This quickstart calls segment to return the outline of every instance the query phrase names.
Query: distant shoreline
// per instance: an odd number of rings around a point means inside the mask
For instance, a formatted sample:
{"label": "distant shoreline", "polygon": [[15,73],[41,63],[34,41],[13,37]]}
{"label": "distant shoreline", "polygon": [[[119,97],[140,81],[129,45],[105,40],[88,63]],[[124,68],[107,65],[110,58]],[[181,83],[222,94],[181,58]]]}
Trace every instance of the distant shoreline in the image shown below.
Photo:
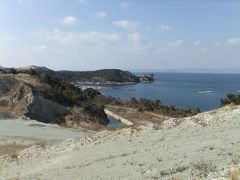
{"label": "distant shoreline", "polygon": [[157,71],[135,71],[137,72],[133,71],[130,70],[130,72],[134,73],[132,74],[141,73],[145,73],[160,74],[227,74],[225,75],[230,74],[228,75],[235,74],[240,74],[240,72],[173,72]]}

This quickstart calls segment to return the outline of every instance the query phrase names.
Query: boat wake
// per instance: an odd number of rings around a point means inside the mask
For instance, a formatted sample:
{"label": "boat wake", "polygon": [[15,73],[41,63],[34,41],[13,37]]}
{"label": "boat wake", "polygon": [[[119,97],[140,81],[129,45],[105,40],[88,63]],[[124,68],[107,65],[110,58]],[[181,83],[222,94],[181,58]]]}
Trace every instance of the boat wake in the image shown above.
{"label": "boat wake", "polygon": [[200,94],[206,94],[213,93],[213,91],[200,91],[196,93]]}
{"label": "boat wake", "polygon": [[77,86],[83,90],[90,88],[97,90],[106,89],[113,89],[111,87],[97,86]]}

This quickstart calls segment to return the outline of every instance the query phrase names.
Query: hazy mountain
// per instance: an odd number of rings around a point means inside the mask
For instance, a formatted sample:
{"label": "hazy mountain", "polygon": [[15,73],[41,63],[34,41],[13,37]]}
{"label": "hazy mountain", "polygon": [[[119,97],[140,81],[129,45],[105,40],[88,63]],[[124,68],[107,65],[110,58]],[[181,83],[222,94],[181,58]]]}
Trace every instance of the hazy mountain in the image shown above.
{"label": "hazy mountain", "polygon": [[211,68],[202,68],[198,69],[192,68],[184,68],[182,69],[132,69],[131,72],[142,72],[159,73],[240,73],[240,69],[236,68],[217,69]]}
{"label": "hazy mountain", "polygon": [[4,69],[6,68],[0,65],[0,69]]}
{"label": "hazy mountain", "polygon": [[30,69],[37,71],[54,71],[50,69],[48,69],[48,68],[44,66],[40,66],[30,65],[31,66],[21,67],[16,69],[21,71],[22,70],[32,70]]}

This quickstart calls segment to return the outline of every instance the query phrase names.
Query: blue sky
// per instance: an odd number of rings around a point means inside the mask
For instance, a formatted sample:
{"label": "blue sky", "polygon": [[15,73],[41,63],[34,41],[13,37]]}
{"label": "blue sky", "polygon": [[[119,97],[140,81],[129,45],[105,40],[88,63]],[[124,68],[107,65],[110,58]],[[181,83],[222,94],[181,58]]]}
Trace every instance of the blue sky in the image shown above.
{"label": "blue sky", "polygon": [[33,64],[38,65],[43,65],[55,69],[90,70],[104,68],[139,69],[180,69],[189,68],[198,69],[202,68],[215,69],[229,69],[236,68],[240,69],[240,1],[234,0],[225,1],[221,0],[129,0],[6,0],[0,0],[0,65],[11,67],[25,66]]}

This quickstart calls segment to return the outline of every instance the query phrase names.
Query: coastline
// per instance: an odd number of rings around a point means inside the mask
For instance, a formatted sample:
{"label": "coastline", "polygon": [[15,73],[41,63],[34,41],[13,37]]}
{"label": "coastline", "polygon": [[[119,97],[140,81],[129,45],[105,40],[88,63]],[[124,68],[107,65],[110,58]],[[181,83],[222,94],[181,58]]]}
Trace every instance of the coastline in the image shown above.
{"label": "coastline", "polygon": [[[232,74],[228,75],[224,74],[189,74],[163,73],[155,73],[155,78],[154,82],[150,83],[141,83],[129,85],[125,85],[116,87],[107,87],[99,88],[99,90],[102,94],[107,96],[111,96],[122,99],[130,99],[132,96],[138,99],[143,98],[154,100],[159,99],[163,105],[175,105],[180,108],[200,108],[200,110],[205,112],[211,110],[215,109],[220,107],[220,102],[221,98],[225,98],[228,93],[239,93],[240,86],[239,82],[240,74]],[[223,84],[228,84],[228,86],[223,86]]]}

